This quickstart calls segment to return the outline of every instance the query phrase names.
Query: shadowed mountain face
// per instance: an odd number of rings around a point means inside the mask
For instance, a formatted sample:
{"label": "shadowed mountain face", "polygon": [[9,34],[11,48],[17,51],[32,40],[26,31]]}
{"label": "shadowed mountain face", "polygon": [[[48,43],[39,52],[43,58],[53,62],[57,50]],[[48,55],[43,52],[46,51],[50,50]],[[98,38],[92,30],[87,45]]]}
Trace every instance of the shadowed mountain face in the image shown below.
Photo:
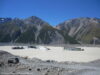
{"label": "shadowed mountain face", "polygon": [[45,44],[56,44],[69,43],[73,44],[75,43],[79,43],[76,40],[69,36],[61,30],[59,30],[55,28],[54,28],[51,26],[46,22],[37,17],[33,16],[30,17],[25,19],[14,18],[16,19],[2,18],[0,18],[0,42],[13,42],[17,43],[15,42],[20,43],[30,43]]}
{"label": "shadowed mountain face", "polygon": [[100,19],[96,18],[77,18],[75,19],[69,20],[62,23],[56,26],[56,28],[63,31],[69,35],[70,36],[76,39],[77,40],[81,43],[87,43],[85,44],[93,43],[97,43],[98,44],[99,43],[100,45]]}

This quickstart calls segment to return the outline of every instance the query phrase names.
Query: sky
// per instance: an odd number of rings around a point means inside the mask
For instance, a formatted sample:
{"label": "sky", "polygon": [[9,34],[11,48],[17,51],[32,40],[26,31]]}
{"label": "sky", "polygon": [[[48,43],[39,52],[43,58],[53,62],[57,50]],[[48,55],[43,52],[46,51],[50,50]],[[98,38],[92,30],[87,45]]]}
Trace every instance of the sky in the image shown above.
{"label": "sky", "polygon": [[100,0],[0,0],[0,17],[7,17],[16,18],[14,17],[25,19],[23,18],[27,18],[31,16],[36,16],[42,19],[50,24],[54,26],[60,23],[70,19],[82,17],[95,17],[100,18]]}

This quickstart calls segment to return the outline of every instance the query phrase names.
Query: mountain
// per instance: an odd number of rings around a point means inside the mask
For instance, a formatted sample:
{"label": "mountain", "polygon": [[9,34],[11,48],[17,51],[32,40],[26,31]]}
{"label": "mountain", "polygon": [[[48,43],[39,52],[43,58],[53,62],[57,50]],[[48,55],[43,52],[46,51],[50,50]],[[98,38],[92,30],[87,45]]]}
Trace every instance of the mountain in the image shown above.
{"label": "mountain", "polygon": [[25,19],[20,19],[18,18],[6,20],[9,18],[1,18],[0,21],[0,42],[6,42],[21,43],[29,43],[44,44],[59,44],[68,43],[75,44],[73,43],[78,43],[74,38],[69,36],[61,30],[59,30],[53,27],[49,24],[41,19],[35,16],[30,16],[32,17],[29,17]]}
{"label": "mountain", "polygon": [[16,19],[8,18],[0,18],[0,42],[5,42],[22,43],[27,43],[44,44],[65,44],[63,43],[76,44],[80,43],[85,44],[89,44],[93,43],[100,44],[100,19],[98,18],[87,18],[89,17],[83,18],[79,18],[68,20],[62,23],[61,23],[55,27],[52,27],[50,24],[35,16],[32,16],[24,19],[14,18]]}
{"label": "mountain", "polygon": [[95,40],[95,44],[96,42],[98,44],[99,43],[100,45],[100,19],[98,18],[91,18],[85,17],[87,18],[79,18],[68,20],[64,22],[57,25],[56,28],[63,31],[63,32],[68,34],[69,36],[74,38],[81,43],[90,44],[90,43],[94,43],[93,41]]}
{"label": "mountain", "polygon": [[10,18],[0,18],[0,24],[3,23],[13,20]]}

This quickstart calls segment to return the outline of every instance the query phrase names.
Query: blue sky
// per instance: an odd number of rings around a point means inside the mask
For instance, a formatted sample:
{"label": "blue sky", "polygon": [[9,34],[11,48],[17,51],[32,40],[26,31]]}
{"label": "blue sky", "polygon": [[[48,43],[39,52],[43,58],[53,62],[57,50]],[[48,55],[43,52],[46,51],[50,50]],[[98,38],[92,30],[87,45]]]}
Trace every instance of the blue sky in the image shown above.
{"label": "blue sky", "polygon": [[52,25],[56,25],[66,20],[75,18],[80,17],[95,17],[100,18],[100,0],[0,0],[0,17],[9,17],[16,18],[14,17],[22,18],[26,18],[30,16],[36,16],[44,20],[45,21],[46,21]]}

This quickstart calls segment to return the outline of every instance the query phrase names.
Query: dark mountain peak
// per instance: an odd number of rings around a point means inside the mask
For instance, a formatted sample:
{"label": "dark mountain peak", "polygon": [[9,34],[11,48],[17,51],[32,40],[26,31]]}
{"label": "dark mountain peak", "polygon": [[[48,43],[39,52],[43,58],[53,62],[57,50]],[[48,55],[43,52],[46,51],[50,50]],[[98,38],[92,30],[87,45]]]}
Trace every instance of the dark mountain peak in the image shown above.
{"label": "dark mountain peak", "polygon": [[35,16],[30,16],[32,17],[28,17],[28,18],[24,20],[24,23],[30,25],[39,26],[50,25],[48,23],[39,18]]}
{"label": "dark mountain peak", "polygon": [[43,20],[36,16],[31,16],[27,18],[33,20],[39,19],[37,20]]}

